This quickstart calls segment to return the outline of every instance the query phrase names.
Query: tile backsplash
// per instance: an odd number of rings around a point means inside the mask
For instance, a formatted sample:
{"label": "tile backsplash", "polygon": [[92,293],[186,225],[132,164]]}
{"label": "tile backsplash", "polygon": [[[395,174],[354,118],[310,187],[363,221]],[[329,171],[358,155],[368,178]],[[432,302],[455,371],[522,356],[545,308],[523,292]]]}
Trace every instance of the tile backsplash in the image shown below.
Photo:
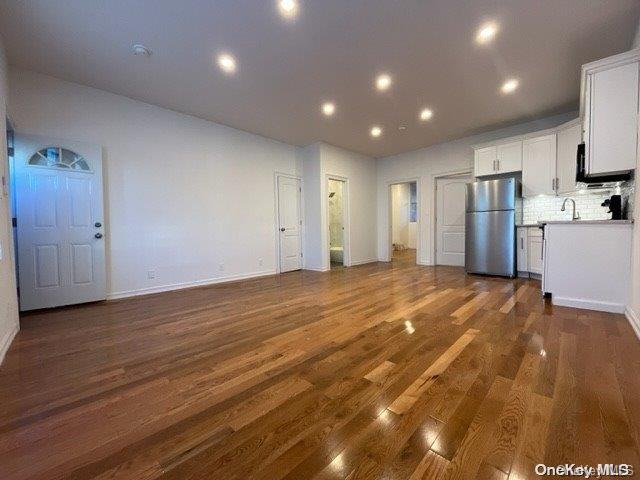
{"label": "tile backsplash", "polygon": [[612,218],[607,208],[601,206],[605,199],[610,198],[614,194],[621,194],[624,200],[629,201],[628,215],[631,219],[633,216],[633,206],[631,202],[634,195],[634,186],[632,185],[621,189],[603,190],[595,192],[577,193],[560,196],[541,196],[523,199],[523,224],[530,224],[545,220],[571,220],[572,210],[572,203],[568,201],[566,209],[563,213],[561,209],[564,198],[568,197],[574,199],[576,203],[576,210],[580,215],[581,219],[586,220],[598,220]]}

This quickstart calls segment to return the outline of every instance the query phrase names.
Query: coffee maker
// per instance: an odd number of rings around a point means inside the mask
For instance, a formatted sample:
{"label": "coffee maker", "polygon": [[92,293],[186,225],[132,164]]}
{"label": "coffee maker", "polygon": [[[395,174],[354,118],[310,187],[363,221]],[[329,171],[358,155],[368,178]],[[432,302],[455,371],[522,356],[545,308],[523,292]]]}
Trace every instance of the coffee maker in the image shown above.
{"label": "coffee maker", "polygon": [[610,198],[605,200],[601,205],[601,206],[610,208],[608,212],[612,214],[611,220],[623,220],[623,210],[622,199],[621,195],[612,195]]}

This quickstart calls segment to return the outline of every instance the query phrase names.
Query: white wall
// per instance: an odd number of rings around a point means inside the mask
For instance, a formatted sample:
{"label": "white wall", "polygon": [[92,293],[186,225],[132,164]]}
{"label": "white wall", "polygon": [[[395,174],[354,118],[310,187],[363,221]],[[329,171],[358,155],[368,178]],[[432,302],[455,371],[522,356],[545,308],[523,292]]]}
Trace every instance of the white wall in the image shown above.
{"label": "white wall", "polygon": [[322,271],[330,269],[329,253],[328,178],[332,176],[346,181],[346,186],[343,192],[347,200],[347,210],[344,214],[345,232],[345,264],[356,265],[377,260],[376,245],[376,162],[369,157],[319,142],[303,149],[300,155],[304,174],[305,194],[305,268]]}
{"label": "white wall", "polygon": [[[10,74],[10,113],[17,132],[89,142],[103,146],[108,264],[108,290],[111,296],[121,296],[240,277],[272,273],[276,271],[276,253],[274,176],[276,172],[299,174],[298,148],[289,145],[102,91],[31,72],[11,69]],[[148,270],[156,270],[156,279],[147,279]]]}
{"label": "white wall", "polygon": [[[19,327],[16,291],[12,230],[9,210],[9,195],[5,195],[0,183],[0,248],[2,252],[0,260],[0,364],[8,348]],[[0,40],[0,178],[4,177],[6,183],[8,186],[8,171],[6,133],[5,125],[7,97],[8,93],[7,82],[7,67],[5,54],[1,39]]]}
{"label": "white wall", "polygon": [[[632,321],[636,329],[636,333],[640,336],[640,213],[636,213],[639,210],[635,210],[635,215],[637,219],[634,224],[632,250],[632,276],[630,298],[630,304],[627,310],[627,314]],[[640,208],[640,185],[636,182],[634,209]],[[636,177],[640,171],[640,126],[639,124],[637,156]],[[640,48],[640,23],[639,23],[633,45],[633,48]]]}
{"label": "white wall", "polygon": [[389,250],[389,184],[416,178],[419,182],[418,191],[419,213],[421,217],[417,263],[429,265],[433,264],[433,250],[434,228],[432,221],[434,214],[434,176],[473,169],[473,145],[506,137],[523,134],[556,126],[577,117],[577,112],[555,116],[461,139],[394,156],[377,159],[378,181],[378,203],[378,258],[382,261],[386,260]]}
{"label": "white wall", "polygon": [[[320,144],[322,173],[322,198],[324,203],[322,221],[323,245],[328,246],[328,218],[326,214],[328,202],[327,177],[334,176],[347,179],[346,191],[342,193],[347,196],[347,212],[345,212],[345,238],[349,265],[356,265],[377,260],[375,232],[377,231],[376,214],[376,162],[372,158],[323,143]],[[325,269],[329,268],[329,257],[328,248],[323,248],[323,265]]]}

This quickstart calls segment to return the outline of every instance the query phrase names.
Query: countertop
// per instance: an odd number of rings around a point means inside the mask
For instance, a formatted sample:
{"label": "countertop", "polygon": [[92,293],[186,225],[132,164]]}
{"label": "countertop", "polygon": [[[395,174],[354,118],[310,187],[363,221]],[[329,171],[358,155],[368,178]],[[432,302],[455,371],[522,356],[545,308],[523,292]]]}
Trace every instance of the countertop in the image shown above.
{"label": "countertop", "polygon": [[607,220],[577,220],[573,221],[567,220],[543,221],[538,222],[538,225],[553,224],[576,224],[580,225],[591,224],[600,225],[604,224],[617,225],[633,224],[633,220],[613,220],[609,219]]}

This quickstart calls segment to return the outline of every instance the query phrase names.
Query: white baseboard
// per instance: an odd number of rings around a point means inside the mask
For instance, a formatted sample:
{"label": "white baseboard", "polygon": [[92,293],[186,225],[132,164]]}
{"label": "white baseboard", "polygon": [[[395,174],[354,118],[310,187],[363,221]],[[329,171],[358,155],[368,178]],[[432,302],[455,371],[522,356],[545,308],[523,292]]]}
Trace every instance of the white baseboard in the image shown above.
{"label": "white baseboard", "polygon": [[375,263],[379,261],[378,260],[377,258],[375,259],[367,259],[363,260],[351,261],[349,266],[354,266],[371,263]]}
{"label": "white baseboard", "polygon": [[276,274],[276,270],[266,270],[268,271],[250,272],[252,273],[206,279],[195,281],[164,285],[126,291],[114,292],[107,295],[107,299],[110,300],[130,297],[150,294],[196,287],[247,279],[262,277]]}
{"label": "white baseboard", "polygon": [[15,325],[10,331],[6,332],[2,339],[0,341],[0,366],[4,359],[6,354],[10,347],[12,342],[19,330],[19,325]]}
{"label": "white baseboard", "polygon": [[555,305],[591,310],[601,311],[613,313],[625,313],[625,305],[616,303],[571,298],[552,296],[552,303]]}
{"label": "white baseboard", "polygon": [[624,313],[635,333],[639,340],[640,338],[640,317],[629,307],[627,307]]}
{"label": "white baseboard", "polygon": [[325,272],[331,270],[328,268],[322,267],[306,266],[302,269],[307,270],[319,272]]}

